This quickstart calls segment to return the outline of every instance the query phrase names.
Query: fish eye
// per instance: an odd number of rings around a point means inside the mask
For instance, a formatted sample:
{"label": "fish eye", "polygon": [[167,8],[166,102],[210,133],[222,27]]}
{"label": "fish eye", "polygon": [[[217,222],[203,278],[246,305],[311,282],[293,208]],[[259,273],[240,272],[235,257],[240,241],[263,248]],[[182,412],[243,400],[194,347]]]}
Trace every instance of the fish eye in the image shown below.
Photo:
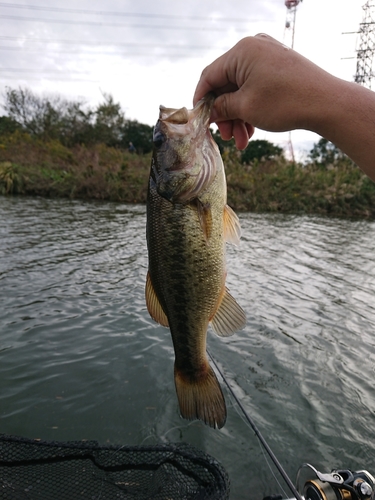
{"label": "fish eye", "polygon": [[165,141],[166,137],[165,136],[162,132],[158,131],[159,132],[154,133],[153,137],[153,141],[154,145],[156,148],[160,148]]}

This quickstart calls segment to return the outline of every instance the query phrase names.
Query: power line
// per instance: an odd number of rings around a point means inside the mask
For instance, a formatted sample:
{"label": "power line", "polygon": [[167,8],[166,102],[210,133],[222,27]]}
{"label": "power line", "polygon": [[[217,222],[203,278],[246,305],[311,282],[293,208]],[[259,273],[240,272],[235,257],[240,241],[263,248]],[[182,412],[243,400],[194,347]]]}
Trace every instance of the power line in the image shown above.
{"label": "power line", "polygon": [[[89,75],[89,72],[75,71],[69,70],[69,75],[77,75],[77,77],[67,78],[65,71],[55,70],[51,70],[19,68],[1,68],[2,75],[2,79],[9,80],[19,79],[36,80],[53,80],[67,82],[77,82],[98,83],[100,80],[95,80],[88,78],[84,78],[85,75]],[[53,76],[55,75],[62,75],[60,76]],[[80,77],[81,74],[83,77]]]}
{"label": "power line", "polygon": [[59,50],[49,50],[46,52],[41,53],[40,48],[29,48],[4,46],[0,46],[0,51],[20,51],[30,53],[36,53],[44,57],[55,54],[64,55],[74,55],[83,57],[103,55],[107,57],[110,56],[129,56],[162,57],[175,58],[173,57],[182,58],[188,57],[191,58],[198,57],[199,53],[194,55],[190,50],[183,53],[179,52],[157,51],[149,52],[151,51],[139,51],[141,50],[111,52],[107,51],[86,51],[77,53],[77,50],[72,50],[68,51],[63,49]]}
{"label": "power line", "polygon": [[[46,73],[60,73],[61,71],[62,70],[55,69],[47,70],[49,69],[44,69],[36,68],[38,69],[30,68],[31,69],[23,68],[1,68],[2,73],[3,72],[9,72],[30,73],[41,73],[39,74]],[[79,74],[87,74],[87,72],[69,70],[69,74],[74,74],[72,73]]]}
{"label": "power line", "polygon": [[69,79],[69,80],[65,78],[53,77],[47,76],[49,77],[39,76],[27,76],[11,75],[7,75],[2,78],[4,80],[28,80],[26,81],[35,80],[39,81],[42,80],[55,81],[67,83],[74,83],[76,82],[93,83],[97,84],[101,82],[99,80],[95,80],[79,78],[73,78]]}
{"label": "power line", "polygon": [[215,47],[207,45],[190,45],[166,44],[144,43],[124,42],[93,41],[81,40],[52,39],[46,38],[17,37],[13,36],[0,35],[0,40],[25,41],[32,42],[55,43],[66,44],[81,45],[85,45],[89,46],[94,45],[128,47],[142,47],[147,48],[154,47],[182,49],[204,49],[227,50],[229,47]]}
{"label": "power line", "polygon": [[[128,23],[120,23],[96,21],[64,20],[66,19],[46,19],[42,18],[7,15],[0,15],[0,19],[23,21],[39,22],[59,24],[80,25],[95,26],[126,27],[148,29],[153,29],[194,31],[223,31],[223,26],[219,27],[201,26],[197,27],[193,26],[169,25],[136,24]],[[243,29],[237,29],[238,32],[246,32],[249,30]]]}
{"label": "power line", "polygon": [[58,7],[51,7],[32,5],[26,5],[2,2],[0,2],[0,7],[6,7],[11,8],[32,10],[36,11],[61,12],[80,14],[84,14],[106,16],[138,17],[142,18],[157,19],[191,20],[223,22],[229,22],[227,21],[243,23],[254,22],[254,19],[250,20],[242,18],[230,18],[226,17],[220,18],[215,17],[193,16],[189,16],[165,14],[137,13],[124,12],[82,9],[77,9]]}

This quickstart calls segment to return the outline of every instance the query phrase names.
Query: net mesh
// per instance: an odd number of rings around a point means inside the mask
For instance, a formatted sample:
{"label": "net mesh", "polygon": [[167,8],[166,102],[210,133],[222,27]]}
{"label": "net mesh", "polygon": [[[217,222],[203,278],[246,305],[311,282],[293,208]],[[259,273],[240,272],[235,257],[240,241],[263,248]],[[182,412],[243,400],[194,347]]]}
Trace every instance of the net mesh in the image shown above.
{"label": "net mesh", "polygon": [[229,499],[229,478],[224,468],[211,456],[186,444],[174,444],[150,446],[101,446],[96,441],[80,442],[47,442],[0,434],[0,500],[54,500],[63,499],[72,500],[79,499],[102,500],[110,499],[201,500],[214,500]]}

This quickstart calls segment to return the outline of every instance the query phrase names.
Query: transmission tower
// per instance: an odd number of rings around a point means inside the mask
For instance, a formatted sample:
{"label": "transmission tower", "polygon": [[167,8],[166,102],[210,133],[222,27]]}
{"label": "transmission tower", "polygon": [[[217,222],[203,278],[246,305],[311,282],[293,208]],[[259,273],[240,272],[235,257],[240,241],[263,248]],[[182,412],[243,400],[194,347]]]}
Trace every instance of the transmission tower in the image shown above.
{"label": "transmission tower", "polygon": [[[294,47],[295,24],[297,7],[302,0],[285,0],[285,5],[287,9],[286,14],[285,26],[284,37],[284,44],[293,49]],[[295,162],[294,150],[292,142],[291,132],[289,132],[288,146],[291,159],[294,164]]]}
{"label": "transmission tower", "polygon": [[375,49],[375,30],[374,11],[375,5],[374,0],[368,0],[362,7],[364,11],[363,18],[359,28],[359,41],[357,51],[357,60],[356,67],[355,82],[360,84],[370,89],[373,76],[373,72],[372,68]]}
{"label": "transmission tower", "polygon": [[285,26],[284,39],[284,44],[294,49],[294,43],[295,25],[297,6],[303,0],[285,0],[285,5],[287,9],[286,16]]}

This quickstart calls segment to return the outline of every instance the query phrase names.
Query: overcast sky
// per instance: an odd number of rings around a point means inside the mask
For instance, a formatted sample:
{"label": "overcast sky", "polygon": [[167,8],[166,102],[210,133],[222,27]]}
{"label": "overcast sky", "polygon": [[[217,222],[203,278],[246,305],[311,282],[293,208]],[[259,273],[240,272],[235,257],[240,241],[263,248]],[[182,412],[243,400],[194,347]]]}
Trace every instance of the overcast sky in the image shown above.
{"label": "overcast sky", "polygon": [[[283,0],[139,0],[135,1],[119,0],[18,0],[0,3],[0,94],[2,103],[5,87],[26,87],[40,94],[58,94],[69,99],[84,98],[91,106],[101,101],[103,92],[112,94],[116,102],[120,102],[127,118],[152,125],[157,121],[159,104],[169,107],[191,107],[193,92],[203,68],[245,36],[265,32],[281,41],[290,41],[290,34],[285,33],[286,8]],[[355,55],[357,35],[342,32],[356,32],[362,19],[365,0],[304,0],[297,8],[294,49],[340,78],[353,81],[356,66]],[[294,147],[301,155],[309,150],[319,137],[312,133],[295,131],[292,136]],[[266,139],[286,147],[288,134],[272,134],[257,130],[255,138]]]}

